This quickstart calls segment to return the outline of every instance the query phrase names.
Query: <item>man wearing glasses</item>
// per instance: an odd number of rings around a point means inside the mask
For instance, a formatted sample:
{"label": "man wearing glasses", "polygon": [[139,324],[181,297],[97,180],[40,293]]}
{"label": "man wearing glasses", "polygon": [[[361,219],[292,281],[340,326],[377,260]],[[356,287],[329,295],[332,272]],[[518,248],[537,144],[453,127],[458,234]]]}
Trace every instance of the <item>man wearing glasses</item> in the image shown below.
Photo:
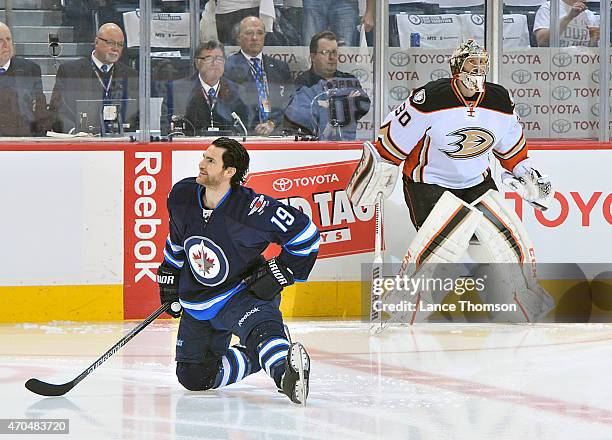
{"label": "man wearing glasses", "polygon": [[168,111],[177,119],[185,120],[184,133],[189,136],[198,135],[218,136],[224,134],[234,134],[235,121],[231,113],[239,115],[242,120],[246,121],[247,109],[240,97],[241,87],[223,77],[225,66],[225,58],[224,47],[220,42],[212,40],[201,44],[196,51],[195,65],[198,72],[193,77],[175,81],[172,85],[172,93],[168,93]]}
{"label": "man wearing glasses", "polygon": [[47,112],[46,100],[42,89],[41,70],[38,64],[24,58],[15,56],[15,50],[11,31],[6,24],[0,21],[0,109],[0,136],[38,136],[46,134]]}
{"label": "man wearing glasses", "polygon": [[[137,110],[138,86],[138,72],[119,61],[124,49],[124,35],[120,27],[112,23],[106,23],[100,27],[95,38],[94,49],[90,56],[64,63],[59,66],[49,108],[55,118],[53,131],[60,132],[85,131],[97,134],[105,129],[105,125],[111,121],[119,122],[126,131],[133,131],[137,128],[138,120]],[[86,110],[95,110],[92,114]],[[92,105],[86,106],[88,100]]]}
{"label": "man wearing glasses", "polygon": [[263,21],[256,17],[251,16],[243,19],[240,24],[238,31],[238,41],[242,49],[228,58],[225,71],[226,77],[244,87],[244,101],[249,109],[249,114],[247,126],[250,134],[268,136],[279,129],[282,121],[283,111],[287,103],[293,87],[291,74],[287,63],[263,54],[265,34],[265,29]]}
{"label": "man wearing glasses", "polygon": [[338,46],[335,34],[330,31],[324,31],[316,34],[311,38],[310,47],[311,68],[296,78],[297,91],[290,101],[285,113],[285,124],[294,131],[300,130],[303,134],[314,135],[323,140],[352,140],[356,138],[357,123],[370,109],[370,100],[357,78],[351,74],[343,72],[337,70],[338,58]]}

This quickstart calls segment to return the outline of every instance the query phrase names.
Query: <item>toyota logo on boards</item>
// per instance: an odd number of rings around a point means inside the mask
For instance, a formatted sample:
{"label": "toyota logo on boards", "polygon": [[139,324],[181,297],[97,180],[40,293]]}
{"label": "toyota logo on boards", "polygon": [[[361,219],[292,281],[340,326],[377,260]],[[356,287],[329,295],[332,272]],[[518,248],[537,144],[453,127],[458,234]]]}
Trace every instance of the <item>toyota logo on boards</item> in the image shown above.
{"label": "toyota logo on boards", "polygon": [[402,101],[406,99],[409,95],[410,91],[407,87],[401,86],[394,86],[396,87],[391,88],[389,92],[390,96],[395,100]]}
{"label": "toyota logo on boards", "polygon": [[526,70],[520,69],[522,70],[517,70],[512,73],[511,77],[514,82],[518,84],[525,84],[531,81],[532,76],[530,72]]}
{"label": "toyota logo on boards", "polygon": [[568,87],[564,86],[557,86],[552,90],[552,94],[553,98],[557,100],[564,101],[570,98],[571,96],[571,91]]}
{"label": "toyota logo on boards", "polygon": [[434,81],[443,78],[448,78],[451,76],[450,74],[447,70],[443,69],[436,69],[431,72],[430,77],[432,81]]}
{"label": "toyota logo on boards", "polygon": [[559,119],[554,121],[551,125],[553,131],[559,134],[563,134],[569,132],[571,128],[571,124],[568,120],[564,119]]}
{"label": "toyota logo on boards", "polygon": [[354,69],[351,73],[362,83],[366,82],[369,78],[369,74],[366,70],[362,69]]}
{"label": "toyota logo on boards", "polygon": [[284,192],[289,191],[293,186],[293,181],[287,178],[283,177],[274,181],[272,185],[275,190],[279,192]]}
{"label": "toyota logo on boards", "polygon": [[532,111],[532,109],[530,105],[525,103],[516,103],[515,108],[515,110],[519,117],[524,118],[530,115]]}
{"label": "toyota logo on boards", "polygon": [[553,56],[552,61],[554,65],[561,68],[562,67],[566,67],[570,65],[571,63],[571,57],[569,54],[565,53],[558,53]]}
{"label": "toyota logo on boards", "polygon": [[401,52],[395,52],[397,53],[393,53],[390,57],[390,62],[393,66],[398,67],[403,67],[409,64],[409,57],[410,56],[405,53]]}

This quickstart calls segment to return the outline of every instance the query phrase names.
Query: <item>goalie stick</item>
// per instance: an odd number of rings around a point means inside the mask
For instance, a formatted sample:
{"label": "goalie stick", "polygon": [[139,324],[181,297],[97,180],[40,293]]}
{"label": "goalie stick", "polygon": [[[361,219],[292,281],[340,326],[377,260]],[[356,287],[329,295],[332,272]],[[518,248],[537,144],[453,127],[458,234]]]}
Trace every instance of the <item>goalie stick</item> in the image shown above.
{"label": "goalie stick", "polygon": [[382,199],[383,195],[380,191],[376,196],[375,211],[375,250],[374,259],[372,265],[371,279],[370,312],[370,334],[378,334],[384,329],[382,317],[382,311],[375,310],[375,303],[381,300],[381,295],[375,292],[375,280],[383,278],[382,234],[383,212],[383,203]]}
{"label": "goalie stick", "polygon": [[63,384],[52,384],[41,381],[35,378],[31,378],[25,383],[25,387],[32,392],[44,396],[62,396],[68,392],[86,377],[121,348],[135,336],[162,314],[170,308],[171,303],[164,303],[154,312],[114,345],[77,377],[71,381]]}

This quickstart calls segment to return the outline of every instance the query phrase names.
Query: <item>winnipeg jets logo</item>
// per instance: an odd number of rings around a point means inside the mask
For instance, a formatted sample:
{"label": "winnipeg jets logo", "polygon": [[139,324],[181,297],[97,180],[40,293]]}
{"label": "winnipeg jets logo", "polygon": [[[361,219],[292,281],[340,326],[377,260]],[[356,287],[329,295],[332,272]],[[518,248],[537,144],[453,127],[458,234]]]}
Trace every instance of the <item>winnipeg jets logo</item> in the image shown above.
{"label": "winnipeg jets logo", "polygon": [[229,267],[227,259],[223,251],[218,245],[208,238],[199,236],[188,237],[184,244],[184,248],[188,257],[190,267],[192,273],[198,282],[207,286],[215,286],[220,284],[226,280],[229,272]]}
{"label": "winnipeg jets logo", "polygon": [[469,127],[456,130],[446,135],[460,138],[454,142],[447,144],[455,148],[448,150],[442,150],[444,154],[453,159],[463,160],[477,157],[487,152],[495,144],[495,138],[492,132],[480,127]]}
{"label": "winnipeg jets logo", "polygon": [[262,213],[265,208],[269,203],[269,201],[265,200],[265,199],[264,195],[258,195],[260,196],[254,198],[250,205],[250,210],[248,214],[248,216],[252,215],[252,214],[256,213],[259,215]]}
{"label": "winnipeg jets logo", "polygon": [[209,258],[207,253],[200,250],[195,252],[192,256],[197,266],[199,272],[206,274],[210,273],[212,270],[216,268],[215,262],[215,258]]}

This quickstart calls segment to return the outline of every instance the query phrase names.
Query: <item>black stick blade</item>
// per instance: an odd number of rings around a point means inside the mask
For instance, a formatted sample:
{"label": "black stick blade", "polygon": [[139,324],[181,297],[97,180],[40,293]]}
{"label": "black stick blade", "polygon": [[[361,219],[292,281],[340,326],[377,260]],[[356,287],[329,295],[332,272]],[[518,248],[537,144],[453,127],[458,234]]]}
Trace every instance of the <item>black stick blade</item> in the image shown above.
{"label": "black stick blade", "polygon": [[37,394],[44,396],[62,396],[73,388],[73,383],[71,382],[64,384],[59,385],[47,383],[34,378],[30,378],[25,384],[25,387],[30,391]]}

